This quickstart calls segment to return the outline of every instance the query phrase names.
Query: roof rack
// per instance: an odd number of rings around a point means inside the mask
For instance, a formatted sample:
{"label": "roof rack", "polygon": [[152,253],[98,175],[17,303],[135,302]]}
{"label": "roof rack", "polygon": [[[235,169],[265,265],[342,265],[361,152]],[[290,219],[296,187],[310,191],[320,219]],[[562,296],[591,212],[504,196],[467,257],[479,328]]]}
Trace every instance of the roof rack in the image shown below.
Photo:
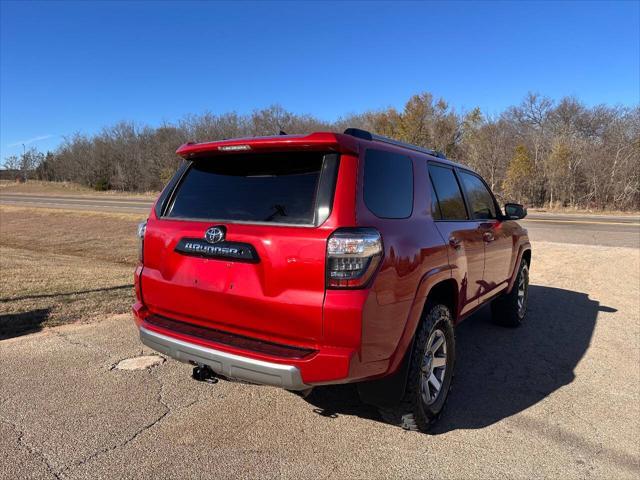
{"label": "roof rack", "polygon": [[375,134],[365,130],[356,128],[347,128],[343,133],[354,137],[366,140],[383,142],[401,147],[428,154],[440,158],[447,159],[444,153],[434,150],[425,148],[383,136]]}

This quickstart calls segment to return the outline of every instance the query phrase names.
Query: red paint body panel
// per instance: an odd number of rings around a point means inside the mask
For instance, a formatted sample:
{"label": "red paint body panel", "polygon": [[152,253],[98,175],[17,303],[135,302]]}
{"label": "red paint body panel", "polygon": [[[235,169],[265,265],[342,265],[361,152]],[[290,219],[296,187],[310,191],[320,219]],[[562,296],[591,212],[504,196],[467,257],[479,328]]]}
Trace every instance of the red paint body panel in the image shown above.
{"label": "red paint body panel", "polygon": [[[456,164],[405,148],[333,133],[318,133],[305,136],[285,136],[182,145],[177,153],[188,159],[206,154],[231,156],[237,153],[295,150],[315,150],[341,153],[332,209],[327,219],[317,227],[214,222],[227,228],[227,240],[252,244],[260,259],[257,264],[182,255],[174,251],[177,242],[184,237],[201,238],[213,222],[159,218],[151,210],[144,239],[144,263],[135,272],[136,301],[133,310],[138,325],[181,340],[256,359],[298,367],[304,382],[311,385],[350,382],[381,377],[395,372],[412,341],[430,291],[441,282],[451,282],[455,287],[456,297],[455,320],[459,321],[488,299],[511,287],[518,263],[530,246],[524,230],[516,222],[480,221],[446,222],[431,218],[430,191],[427,161]],[[398,153],[412,158],[414,177],[414,202],[411,216],[404,219],[384,219],[376,217],[365,205],[362,192],[364,155],[369,147]],[[342,290],[327,289],[325,280],[327,238],[340,227],[373,227],[381,234],[384,250],[382,261],[372,281],[364,289]],[[177,320],[270,342],[317,350],[311,357],[298,360],[275,358],[267,355],[244,351],[171,332],[145,322],[145,317],[151,313]],[[250,151],[228,152],[218,148],[248,144]],[[483,234],[491,232],[494,240],[486,244]],[[451,236],[460,241],[457,248],[448,243]]]}
{"label": "red paint body panel", "polygon": [[322,229],[282,227],[274,233],[274,227],[261,225],[226,224],[228,239],[252,244],[261,260],[256,264],[186,256],[173,251],[176,245],[182,237],[201,238],[205,230],[212,225],[208,222],[190,222],[150,219],[147,225],[147,235],[145,239],[145,265],[143,273],[144,297],[145,303],[152,312],[178,320],[183,317],[199,324],[205,323],[215,328],[260,338],[263,333],[289,341],[301,340],[320,341],[322,336],[322,307],[324,296],[324,259],[327,237],[332,230]]}

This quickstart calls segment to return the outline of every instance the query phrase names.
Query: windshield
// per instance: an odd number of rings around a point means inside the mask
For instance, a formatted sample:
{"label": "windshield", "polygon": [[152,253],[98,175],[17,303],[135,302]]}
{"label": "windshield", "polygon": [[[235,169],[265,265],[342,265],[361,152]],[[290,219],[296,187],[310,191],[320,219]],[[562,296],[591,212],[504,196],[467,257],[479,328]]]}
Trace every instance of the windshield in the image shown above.
{"label": "windshield", "polygon": [[176,218],[282,223],[289,224],[313,224],[317,193],[325,154],[317,152],[288,152],[278,153],[223,156],[195,160],[179,184],[166,216]]}

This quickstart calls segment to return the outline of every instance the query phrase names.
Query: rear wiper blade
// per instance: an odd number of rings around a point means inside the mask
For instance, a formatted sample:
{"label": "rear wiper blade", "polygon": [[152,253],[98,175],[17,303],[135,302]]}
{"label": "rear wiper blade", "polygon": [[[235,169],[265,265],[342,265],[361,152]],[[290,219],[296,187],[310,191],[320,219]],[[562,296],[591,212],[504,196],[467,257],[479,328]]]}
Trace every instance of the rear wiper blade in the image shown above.
{"label": "rear wiper blade", "polygon": [[275,217],[280,216],[287,216],[284,206],[276,204],[272,207],[274,210],[274,212],[265,218],[264,221],[272,221]]}

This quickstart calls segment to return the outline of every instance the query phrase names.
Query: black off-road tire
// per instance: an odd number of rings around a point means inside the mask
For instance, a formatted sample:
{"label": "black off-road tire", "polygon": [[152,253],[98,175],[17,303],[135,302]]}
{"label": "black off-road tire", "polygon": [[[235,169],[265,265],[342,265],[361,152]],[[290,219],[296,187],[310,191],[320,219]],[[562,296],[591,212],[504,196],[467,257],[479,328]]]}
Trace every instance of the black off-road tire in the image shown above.
{"label": "black off-road tire", "polygon": [[[529,280],[529,266],[524,258],[520,264],[514,284],[510,292],[503,294],[492,302],[492,313],[494,322],[500,325],[508,327],[518,327],[524,322],[527,312],[527,307]],[[524,305],[522,308],[519,302],[523,298]],[[522,289],[524,289],[524,297],[520,297]]]}
{"label": "black off-road tire", "polygon": [[[453,378],[455,362],[455,335],[451,312],[447,306],[440,304],[427,305],[425,315],[416,333],[411,356],[405,393],[400,403],[392,407],[380,407],[379,410],[384,422],[399,426],[407,430],[427,432],[440,416],[444,408]],[[423,362],[429,339],[436,330],[440,330],[444,335],[446,346],[446,366],[443,377],[442,386],[433,403],[429,404],[425,402],[421,391]]]}

